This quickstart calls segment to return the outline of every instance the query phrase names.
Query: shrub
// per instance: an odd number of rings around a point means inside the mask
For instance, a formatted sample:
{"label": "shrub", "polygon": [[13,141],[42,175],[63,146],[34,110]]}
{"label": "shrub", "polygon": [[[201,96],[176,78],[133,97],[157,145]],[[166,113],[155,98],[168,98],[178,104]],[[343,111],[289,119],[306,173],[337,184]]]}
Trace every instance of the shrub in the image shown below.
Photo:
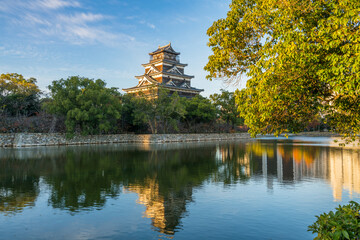
{"label": "shrub", "polygon": [[347,205],[343,206],[339,205],[335,212],[331,211],[328,213],[324,213],[317,217],[317,221],[313,224],[308,227],[308,231],[319,234],[313,239],[327,239],[331,240],[344,239],[360,239],[360,204],[352,201]]}

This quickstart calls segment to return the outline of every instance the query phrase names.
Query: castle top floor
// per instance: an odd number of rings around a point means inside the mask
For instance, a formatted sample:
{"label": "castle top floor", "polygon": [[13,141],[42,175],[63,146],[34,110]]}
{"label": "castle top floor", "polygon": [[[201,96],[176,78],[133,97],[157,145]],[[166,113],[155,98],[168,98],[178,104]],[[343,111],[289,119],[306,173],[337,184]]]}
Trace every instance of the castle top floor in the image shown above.
{"label": "castle top floor", "polygon": [[168,44],[164,46],[159,46],[158,49],[150,53],[149,52],[150,58],[150,63],[165,60],[173,62],[180,63],[180,59],[179,57],[180,53],[175,51],[171,46],[171,43]]}

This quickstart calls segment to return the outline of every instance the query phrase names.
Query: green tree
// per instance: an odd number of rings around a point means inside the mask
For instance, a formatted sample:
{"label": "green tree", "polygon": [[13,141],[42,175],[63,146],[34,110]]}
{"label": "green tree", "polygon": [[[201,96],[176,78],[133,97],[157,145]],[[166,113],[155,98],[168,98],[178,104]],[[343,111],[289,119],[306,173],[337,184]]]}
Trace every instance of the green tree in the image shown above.
{"label": "green tree", "polygon": [[21,115],[30,116],[35,113],[40,111],[39,97],[40,91],[36,83],[36,79],[34,78],[25,79],[21,74],[13,73],[9,73],[5,74],[0,74],[0,113],[11,116],[17,116]]}
{"label": "green tree", "polygon": [[248,78],[246,88],[236,93],[240,112],[254,137],[258,134],[273,133],[277,135],[285,131],[297,132],[302,130],[309,123],[320,116],[325,118],[334,130],[353,140],[360,131],[360,86],[359,82],[360,76],[360,2],[352,0],[339,1],[335,0],[324,1],[316,0],[286,1],[266,0],[233,0],[226,18],[214,22],[207,32],[210,37],[209,44],[213,52],[205,69],[209,72],[208,79],[225,78],[233,81],[238,80],[244,73]]}
{"label": "green tree", "polygon": [[125,95],[121,95],[121,106],[122,104],[121,111],[121,123],[120,121],[121,128],[124,132],[125,131],[133,130],[134,124],[133,126],[134,119],[133,114],[135,106],[133,98],[135,98],[130,94],[123,94]]}
{"label": "green tree", "polygon": [[61,79],[57,81],[53,81],[49,87],[52,100],[47,104],[48,110],[52,113],[66,116],[66,126],[67,132],[70,136],[75,132],[77,128],[80,128],[82,134],[92,134],[107,133],[114,129],[116,122],[120,117],[121,107],[118,91],[114,88],[106,88],[106,83],[99,79],[95,80],[77,76],[72,76],[65,80]]}
{"label": "green tree", "polygon": [[158,91],[157,97],[151,98],[140,97],[133,99],[136,106],[133,113],[134,115],[134,124],[140,124],[144,123],[148,124],[153,134],[157,134],[161,126],[163,133],[167,133],[171,127],[172,129],[178,130],[177,122],[185,115],[185,108],[181,101],[179,96],[176,92],[170,95],[168,90],[161,88],[153,91]]}
{"label": "green tree", "polygon": [[186,113],[184,117],[184,120],[187,124],[189,128],[191,125],[199,123],[209,123],[215,120],[216,118],[216,111],[215,107],[210,101],[210,100],[200,95],[198,95],[194,97],[189,99],[186,98],[182,98],[182,103],[185,107]]}
{"label": "green tree", "polygon": [[211,99],[213,103],[219,111],[220,118],[228,124],[231,124],[234,129],[235,124],[240,124],[244,121],[239,117],[240,112],[238,111],[238,107],[236,103],[235,102],[235,97],[234,92],[231,92],[221,89],[221,94],[217,94],[217,93],[210,95],[210,99]]}

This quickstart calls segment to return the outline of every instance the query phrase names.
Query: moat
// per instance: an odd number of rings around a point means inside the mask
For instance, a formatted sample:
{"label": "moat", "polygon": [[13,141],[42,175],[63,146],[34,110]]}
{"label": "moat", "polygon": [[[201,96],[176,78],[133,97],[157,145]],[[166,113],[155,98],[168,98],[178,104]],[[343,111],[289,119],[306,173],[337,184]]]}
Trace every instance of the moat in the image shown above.
{"label": "moat", "polygon": [[0,149],[0,239],[221,239],[311,239],[316,237],[307,231],[307,226],[313,223],[316,215],[332,210],[340,204],[345,204],[351,200],[360,201],[360,150],[329,146],[329,138],[294,138],[288,140],[280,139],[247,140],[224,142],[149,144],[120,144],[29,148],[17,149]]}

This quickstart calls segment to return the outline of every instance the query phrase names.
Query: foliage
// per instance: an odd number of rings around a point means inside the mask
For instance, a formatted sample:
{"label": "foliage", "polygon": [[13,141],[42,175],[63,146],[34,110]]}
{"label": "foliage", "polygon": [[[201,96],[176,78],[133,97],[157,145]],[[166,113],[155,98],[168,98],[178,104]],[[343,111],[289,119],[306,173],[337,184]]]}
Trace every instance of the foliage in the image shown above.
{"label": "foliage", "polygon": [[192,124],[203,123],[209,123],[215,120],[216,118],[216,111],[215,106],[211,103],[209,99],[206,98],[199,95],[196,96],[190,99],[184,98],[181,99],[182,103],[185,107],[186,114],[184,115],[184,119],[183,119],[188,125]]}
{"label": "foliage", "polygon": [[326,239],[330,240],[347,239],[360,239],[360,205],[352,200],[349,205],[340,206],[336,208],[336,212],[331,211],[328,213],[324,213],[317,217],[317,221],[313,224],[309,226],[308,231],[319,234],[314,239]]}
{"label": "foliage", "polygon": [[[231,111],[236,111],[232,93],[222,90],[222,94],[214,94],[213,101],[217,97],[216,103],[205,97],[198,95],[192,98],[182,98],[176,93],[172,94],[165,89],[160,89],[152,94],[158,98],[135,97],[130,94],[120,95],[115,88],[106,88],[105,82],[100,79],[96,80],[75,76],[53,82],[49,87],[50,93],[41,97],[41,93],[36,84],[36,79],[32,78],[26,79],[21,75],[14,73],[9,74],[2,74],[0,80],[0,116],[0,132],[4,133],[25,132],[67,132],[69,138],[79,131],[83,134],[119,133],[124,132],[149,133],[149,127],[152,133],[191,132],[227,132],[232,131],[230,125],[223,122],[214,123],[219,116],[227,122],[234,125],[236,116],[232,117]],[[218,114],[221,105],[221,109],[227,108],[230,112]]]}
{"label": "foliage", "polygon": [[171,127],[178,131],[177,123],[185,114],[185,108],[181,103],[179,95],[175,92],[169,96],[169,92],[165,89],[158,89],[158,94],[156,98],[152,98],[148,99],[144,97],[134,98],[134,103],[136,106],[133,113],[134,119],[134,123],[139,124],[144,123],[148,124],[153,134],[158,133],[158,130],[161,126],[163,133],[167,133],[170,128]]}
{"label": "foliage", "polygon": [[360,13],[360,2],[352,0],[306,1],[244,0],[233,0],[226,18],[217,21],[208,29],[209,45],[212,49],[213,55],[209,57],[209,61],[205,68],[209,73],[208,78],[212,79],[220,77],[235,81],[245,74],[248,78],[246,89],[237,92],[237,101],[241,115],[245,120],[245,124],[249,126],[251,135],[273,133],[277,135],[285,131],[297,132],[303,130],[306,125],[320,116],[324,116],[332,129],[343,134],[353,140],[356,134],[360,133],[360,86],[359,82],[360,76]]}
{"label": "foliage", "polygon": [[66,116],[66,122],[67,134],[72,135],[78,127],[83,134],[91,134],[106,133],[112,130],[120,116],[120,111],[121,107],[119,99],[119,94],[117,90],[112,88],[106,88],[106,83],[99,79],[95,80],[76,76],[72,76],[65,80],[61,79],[57,81],[53,81],[49,88],[51,92],[52,101],[47,104],[47,108],[51,113]]}
{"label": "foliage", "polygon": [[133,113],[135,109],[136,105],[134,102],[134,96],[130,94],[125,94],[120,96],[121,106],[121,116],[118,126],[119,124],[120,129],[125,132],[135,132],[141,129],[142,131],[142,129],[141,125],[138,126],[134,125],[134,115]]}
{"label": "foliage", "polygon": [[40,92],[36,84],[36,79],[34,78],[25,79],[21,74],[13,73],[10,73],[6,74],[1,74],[0,77],[0,94],[5,96],[13,94],[29,95]]}
{"label": "foliage", "polygon": [[40,91],[36,83],[36,79],[34,78],[25,79],[22,75],[15,73],[10,73],[6,74],[0,74],[0,114],[12,116],[19,116],[21,115],[30,116],[40,111],[40,102],[39,97]]}
{"label": "foliage", "polygon": [[238,107],[235,101],[235,99],[234,92],[231,92],[221,89],[221,94],[216,93],[212,95],[210,95],[210,98],[219,111],[220,115],[220,118],[226,122],[227,124],[231,124],[234,128],[235,124],[240,124],[243,122],[241,118],[239,118],[239,114]]}

